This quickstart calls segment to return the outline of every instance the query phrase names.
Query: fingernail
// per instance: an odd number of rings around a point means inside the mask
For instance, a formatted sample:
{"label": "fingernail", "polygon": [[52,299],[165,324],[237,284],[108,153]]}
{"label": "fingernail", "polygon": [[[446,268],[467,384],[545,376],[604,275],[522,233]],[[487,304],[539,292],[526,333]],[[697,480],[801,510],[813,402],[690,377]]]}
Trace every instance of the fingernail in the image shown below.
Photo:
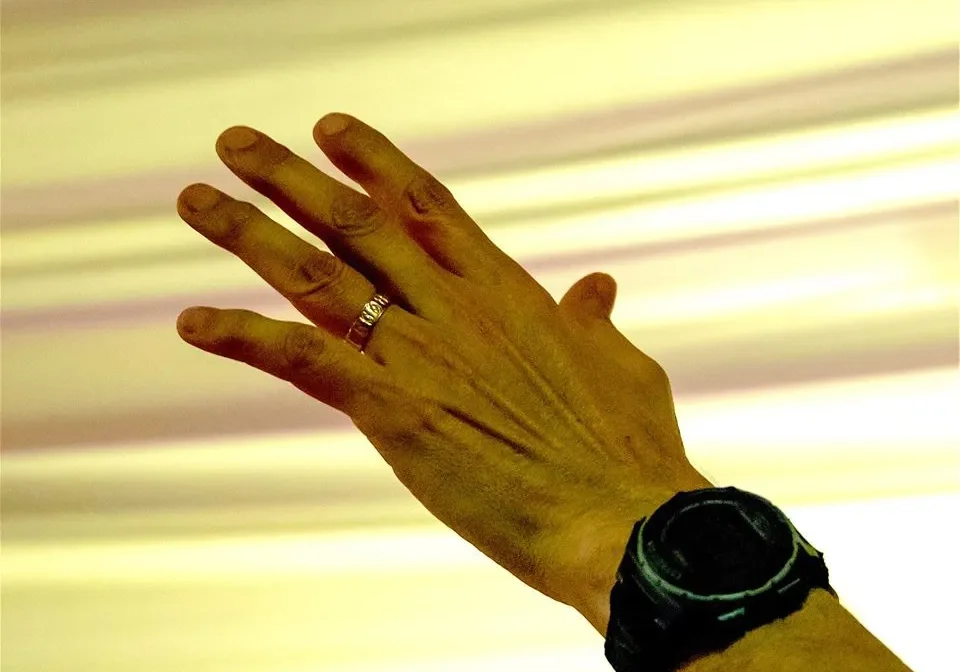
{"label": "fingernail", "polygon": [[177,321],[177,328],[180,333],[186,335],[194,335],[200,330],[206,318],[207,311],[202,308],[189,308],[180,314]]}
{"label": "fingernail", "polygon": [[237,127],[229,130],[223,135],[222,139],[225,147],[231,150],[238,151],[248,149],[255,145],[258,139],[258,135],[251,130],[243,127]]}
{"label": "fingernail", "polygon": [[216,191],[208,187],[201,185],[193,185],[183,192],[183,201],[187,208],[196,213],[202,213],[212,209],[217,204],[220,199],[220,194]]}
{"label": "fingernail", "polygon": [[330,136],[340,132],[345,129],[348,123],[348,119],[343,115],[332,113],[325,116],[318,122],[318,126],[322,134]]}

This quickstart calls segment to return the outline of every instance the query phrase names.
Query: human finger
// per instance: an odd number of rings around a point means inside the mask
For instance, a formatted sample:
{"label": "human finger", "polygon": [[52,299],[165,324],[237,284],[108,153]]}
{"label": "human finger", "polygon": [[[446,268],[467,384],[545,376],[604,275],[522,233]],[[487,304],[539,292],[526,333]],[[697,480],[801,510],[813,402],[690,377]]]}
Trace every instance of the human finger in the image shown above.
{"label": "human finger", "polygon": [[446,307],[437,290],[446,274],[405,232],[395,220],[384,213],[369,197],[354,190],[325,174],[310,163],[264,134],[246,127],[238,126],[227,130],[218,137],[216,152],[231,171],[247,184],[269,198],[297,222],[324,241],[334,254],[370,280],[378,289],[417,314],[434,316],[446,313]]}
{"label": "human finger", "polygon": [[392,386],[387,382],[391,376],[385,367],[357,352],[351,345],[321,329],[302,323],[276,320],[245,309],[222,309],[207,307],[195,307],[181,312],[177,322],[178,333],[188,343],[207,352],[245,363],[292,384],[312,397],[355,418],[368,412],[378,391]]}

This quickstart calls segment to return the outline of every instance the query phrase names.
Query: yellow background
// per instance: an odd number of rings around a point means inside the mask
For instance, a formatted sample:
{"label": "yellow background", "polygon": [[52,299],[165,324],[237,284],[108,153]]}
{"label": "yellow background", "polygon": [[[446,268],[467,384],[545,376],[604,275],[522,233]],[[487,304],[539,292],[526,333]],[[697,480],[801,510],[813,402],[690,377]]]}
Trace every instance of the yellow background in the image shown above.
{"label": "yellow background", "polygon": [[619,282],[613,322],[669,372],[688,455],[713,482],[757,491],[780,505],[825,557],[843,604],[917,672],[948,670],[957,602],[955,521],[960,513],[958,395],[957,8],[946,0],[667,1],[507,0],[354,0],[251,2],[76,2],[8,0],[2,12],[2,285],[3,671],[16,672],[206,672],[607,670],[601,638],[579,614],[529,589],[427,514],[348,419],[268,375],[186,346],[175,332],[176,315],[190,304],[250,308],[280,319],[303,319],[241,262],[209,244],[177,218],[175,198],[191,182],[207,182],[247,201],[322,246],[224,168],[212,150],[218,133],[237,123],[258,128],[342,179],[311,140],[311,126],[326,112],[345,111],[375,126],[449,186],[491,239],[528,269],[557,299],[583,274],[604,270]]}

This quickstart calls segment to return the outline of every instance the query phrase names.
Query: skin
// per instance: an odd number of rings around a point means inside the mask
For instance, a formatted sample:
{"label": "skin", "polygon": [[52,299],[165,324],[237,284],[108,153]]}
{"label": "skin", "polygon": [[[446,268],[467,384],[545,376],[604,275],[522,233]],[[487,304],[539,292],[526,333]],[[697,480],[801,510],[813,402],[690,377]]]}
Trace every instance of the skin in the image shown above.
{"label": "skin", "polygon": [[[334,254],[317,249],[264,215],[255,207],[201,183],[188,186],[179,196],[176,209],[183,220],[207,239],[243,260],[313,324],[277,321],[247,310],[204,308],[183,311],[176,324],[183,340],[209,353],[240,361],[293,384],[304,393],[348,415],[393,469],[397,477],[434,516],[529,586],[579,611],[603,634],[607,626],[609,593],[632,526],[679,491],[712,486],[687,460],[677,423],[670,386],[664,370],[623,336],[610,320],[617,284],[605,273],[590,274],[573,285],[558,304],[538,282],[488,238],[443,185],[370,126],[348,115],[328,115],[313,129],[314,140],[333,164],[364,190],[348,188],[265,135],[243,126],[229,129],[218,138],[215,151],[230,170],[324,242]],[[393,299],[361,353],[343,340],[361,309],[377,290]],[[343,129],[327,134],[323,121],[342,121]],[[231,140],[255,140],[246,150],[231,149]]]}

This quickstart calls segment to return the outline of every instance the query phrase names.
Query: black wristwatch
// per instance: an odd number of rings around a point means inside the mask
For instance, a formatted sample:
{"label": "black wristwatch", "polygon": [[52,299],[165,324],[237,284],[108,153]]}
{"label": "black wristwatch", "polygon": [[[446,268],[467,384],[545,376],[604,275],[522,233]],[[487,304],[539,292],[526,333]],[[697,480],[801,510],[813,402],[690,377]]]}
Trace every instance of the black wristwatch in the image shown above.
{"label": "black wristwatch", "polygon": [[605,653],[615,672],[672,672],[698,656],[726,648],[750,630],[798,611],[813,588],[821,587],[834,595],[823,556],[795,529],[784,513],[766,498],[732,487],[707,488],[679,493],[634,526],[612,590]]}

